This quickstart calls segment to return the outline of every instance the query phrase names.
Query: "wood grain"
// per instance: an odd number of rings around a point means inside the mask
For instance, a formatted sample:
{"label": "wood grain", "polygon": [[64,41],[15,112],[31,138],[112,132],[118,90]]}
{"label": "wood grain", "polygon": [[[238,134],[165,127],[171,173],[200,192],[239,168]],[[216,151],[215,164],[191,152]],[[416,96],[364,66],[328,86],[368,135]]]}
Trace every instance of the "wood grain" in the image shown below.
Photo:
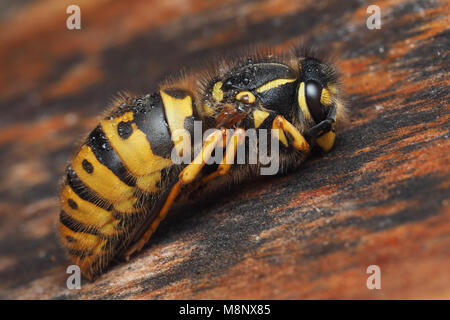
{"label": "wood grain", "polygon": [[[357,1],[285,1],[279,0],[214,2],[205,0],[151,1],[78,1],[82,12],[82,30],[68,31],[65,26],[67,1],[46,0],[0,5],[0,173],[0,297],[10,299],[343,299],[450,298],[450,110],[449,106],[450,62],[450,5],[448,1],[372,1],[381,8],[382,29],[370,31],[366,26],[368,3]],[[334,151],[323,157],[315,157],[306,163],[303,169],[284,176],[268,177],[239,186],[212,199],[174,209],[160,227],[145,250],[128,263],[118,263],[94,283],[83,280],[81,290],[67,290],[65,269],[69,264],[57,241],[53,226],[58,216],[57,185],[76,142],[95,126],[97,116],[119,90],[142,93],[155,91],[159,81],[185,67],[196,70],[206,60],[260,42],[282,48],[301,36],[306,45],[319,47],[334,56],[341,71],[351,111],[349,125],[338,137]],[[366,268],[373,264],[380,266],[382,274],[382,290],[368,290]]]}

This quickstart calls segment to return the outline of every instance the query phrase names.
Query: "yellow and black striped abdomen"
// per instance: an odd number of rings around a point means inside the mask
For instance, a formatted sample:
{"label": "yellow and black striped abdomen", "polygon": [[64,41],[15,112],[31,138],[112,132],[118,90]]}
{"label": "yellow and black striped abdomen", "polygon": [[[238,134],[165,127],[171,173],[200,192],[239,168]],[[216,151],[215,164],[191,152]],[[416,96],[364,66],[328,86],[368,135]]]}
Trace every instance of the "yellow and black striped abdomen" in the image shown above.
{"label": "yellow and black striped abdomen", "polygon": [[94,278],[107,266],[117,253],[127,247],[136,238],[136,234],[142,225],[149,224],[158,217],[158,203],[164,200],[164,195],[174,182],[179,171],[170,158],[173,148],[180,142],[172,140],[172,132],[178,129],[185,129],[192,135],[194,116],[191,96],[186,92],[178,90],[166,90],[154,95],[137,98],[123,98],[118,105],[90,134],[75,156],[66,171],[66,178],[61,194],[61,210],[59,227],[62,241],[72,259],[81,269],[85,277]]}

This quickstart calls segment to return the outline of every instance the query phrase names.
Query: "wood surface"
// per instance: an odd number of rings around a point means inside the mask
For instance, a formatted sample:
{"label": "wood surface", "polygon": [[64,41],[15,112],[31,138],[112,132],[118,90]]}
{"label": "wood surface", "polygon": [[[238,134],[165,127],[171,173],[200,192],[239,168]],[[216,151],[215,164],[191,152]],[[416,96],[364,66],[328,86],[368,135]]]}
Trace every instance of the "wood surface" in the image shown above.
{"label": "wood surface", "polygon": [[[176,1],[76,1],[81,8],[82,30],[66,29],[66,8],[72,1],[44,0],[40,1],[6,1],[0,7],[0,298],[12,299],[347,299],[450,298],[450,110],[449,106],[450,60],[450,2],[429,0],[355,1],[283,1],[279,0],[247,1],[180,0]],[[286,175],[259,179],[195,204],[175,208],[161,225],[146,248],[128,263],[118,263],[93,283],[83,279],[81,291],[66,289],[68,261],[57,241],[55,225],[58,215],[57,187],[65,166],[78,140],[96,126],[98,115],[119,91],[151,93],[167,75],[177,75],[181,68],[196,69],[205,61],[256,43],[264,43],[282,49],[299,36],[307,46],[316,46],[336,57],[350,106],[350,123],[338,137],[334,150],[327,155],[312,157],[301,170]],[[369,30],[366,26],[368,4],[381,7],[381,30]],[[368,290],[366,267],[377,264],[381,270],[381,290]]]}

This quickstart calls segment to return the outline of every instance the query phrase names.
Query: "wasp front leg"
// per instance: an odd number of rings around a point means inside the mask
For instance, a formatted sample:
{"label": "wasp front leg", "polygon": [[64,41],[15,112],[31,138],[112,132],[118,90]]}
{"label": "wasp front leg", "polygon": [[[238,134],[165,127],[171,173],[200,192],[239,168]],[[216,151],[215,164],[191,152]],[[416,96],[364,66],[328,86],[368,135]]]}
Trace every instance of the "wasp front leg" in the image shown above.
{"label": "wasp front leg", "polygon": [[165,202],[158,215],[139,240],[132,245],[124,254],[124,258],[128,261],[131,255],[136,252],[139,252],[148,241],[153,233],[158,228],[159,224],[165,217],[180,192],[182,186],[193,182],[211,156],[217,145],[223,144],[224,138],[226,139],[228,133],[226,129],[222,129],[214,132],[207,137],[202,147],[201,152],[195,157],[194,161],[184,168],[179,175],[179,180],[173,185]]}
{"label": "wasp front leg", "polygon": [[296,149],[306,154],[310,153],[310,145],[301,133],[297,129],[293,124],[287,121],[283,116],[279,115],[275,117],[271,128],[275,129],[274,133],[280,142],[287,147],[289,144],[285,134],[286,132],[292,139],[292,146]]}
{"label": "wasp front leg", "polygon": [[225,154],[223,158],[216,171],[206,176],[202,179],[202,183],[206,183],[211,180],[217,177],[225,175],[229,170],[234,162],[234,159],[236,155],[238,146],[242,145],[245,140],[245,129],[237,128],[229,140],[230,140],[226,148]]}
{"label": "wasp front leg", "polygon": [[325,119],[316,125],[309,129],[306,135],[309,141],[314,141],[314,139],[316,143],[323,151],[327,152],[333,147],[336,135],[333,126],[336,121],[337,108],[334,104],[330,110],[326,119]]}

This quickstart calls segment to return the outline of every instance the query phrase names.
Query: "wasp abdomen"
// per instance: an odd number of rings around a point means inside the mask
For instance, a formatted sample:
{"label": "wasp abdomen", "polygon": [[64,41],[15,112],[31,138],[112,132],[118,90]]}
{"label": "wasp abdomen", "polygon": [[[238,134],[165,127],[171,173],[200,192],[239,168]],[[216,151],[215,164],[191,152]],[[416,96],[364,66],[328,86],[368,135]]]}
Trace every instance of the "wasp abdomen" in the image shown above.
{"label": "wasp abdomen", "polygon": [[119,249],[127,245],[132,237],[131,233],[142,218],[149,214],[160,193],[170,187],[167,182],[162,181],[165,170],[174,165],[170,157],[173,148],[177,147],[178,141],[172,141],[172,133],[180,128],[191,132],[194,116],[192,97],[187,92],[179,90],[166,90],[154,95],[137,98],[124,98],[121,104],[94,129],[74,157],[67,169],[66,179],[61,195],[60,233],[63,243],[68,249],[69,254],[87,277],[92,278],[108,265]]}

